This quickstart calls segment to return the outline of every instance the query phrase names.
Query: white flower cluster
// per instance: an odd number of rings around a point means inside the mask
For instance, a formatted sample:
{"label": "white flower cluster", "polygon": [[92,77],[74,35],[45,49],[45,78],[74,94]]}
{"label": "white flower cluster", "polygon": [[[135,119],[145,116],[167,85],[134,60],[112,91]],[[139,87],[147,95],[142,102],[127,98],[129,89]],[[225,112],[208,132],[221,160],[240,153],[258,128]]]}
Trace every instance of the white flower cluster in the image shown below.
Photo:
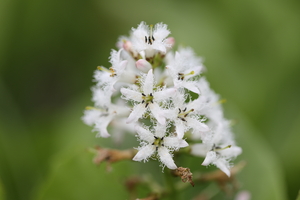
{"label": "white flower cluster", "polygon": [[[202,165],[214,164],[230,177],[230,160],[241,153],[241,148],[236,146],[230,128],[230,122],[224,118],[219,96],[212,91],[202,73],[205,69],[200,58],[196,57],[191,48],[181,48],[175,53],[171,51],[175,41],[173,37],[168,37],[170,33],[165,24],[161,23],[149,26],[142,22],[137,28],[133,28],[129,37],[120,37],[117,45],[119,50],[112,50],[110,58],[111,68],[100,67],[95,71],[94,78],[96,85],[92,88],[94,107],[87,107],[82,119],[87,124],[93,126],[99,137],[109,137],[108,126],[113,134],[119,134],[127,131],[136,133],[140,144],[138,152],[132,160],[139,161],[147,161],[150,157],[159,159],[163,165],[175,170],[177,167],[173,159],[173,152],[181,148],[190,146],[190,153],[193,155],[205,157]],[[184,140],[189,140],[190,145]]]}

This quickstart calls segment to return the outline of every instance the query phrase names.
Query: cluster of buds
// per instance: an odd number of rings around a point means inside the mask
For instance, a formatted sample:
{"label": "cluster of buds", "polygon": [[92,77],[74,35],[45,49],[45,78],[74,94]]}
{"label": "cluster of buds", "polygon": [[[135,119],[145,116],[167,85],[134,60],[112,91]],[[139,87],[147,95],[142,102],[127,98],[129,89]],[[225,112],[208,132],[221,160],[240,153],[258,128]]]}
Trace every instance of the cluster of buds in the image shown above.
{"label": "cluster of buds", "polygon": [[216,166],[230,177],[230,161],[241,153],[241,148],[236,145],[231,131],[230,122],[224,118],[220,97],[210,87],[203,74],[205,70],[201,58],[197,57],[191,48],[180,48],[175,52],[171,51],[175,41],[173,37],[168,37],[170,32],[165,24],[161,23],[148,26],[145,22],[141,22],[137,28],[132,28],[129,37],[121,36],[117,44],[118,50],[112,50],[110,58],[111,68],[99,66],[94,74],[95,86],[92,87],[94,106],[86,109],[82,118],[85,123],[94,127],[93,131],[97,132],[97,136],[106,138],[111,135],[118,139],[126,132],[135,133],[140,144],[133,158],[134,161],[147,161],[151,158],[158,160],[162,165],[172,169],[178,168],[173,158],[174,151],[188,147],[188,153],[195,156],[205,157],[202,165],[206,166],[212,164]]}

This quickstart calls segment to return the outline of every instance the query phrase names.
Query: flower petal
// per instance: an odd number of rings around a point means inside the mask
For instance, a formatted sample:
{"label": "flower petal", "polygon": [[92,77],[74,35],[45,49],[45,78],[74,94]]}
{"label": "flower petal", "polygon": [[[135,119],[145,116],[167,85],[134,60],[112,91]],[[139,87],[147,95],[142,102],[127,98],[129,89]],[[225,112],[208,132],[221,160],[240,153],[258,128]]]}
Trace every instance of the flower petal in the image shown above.
{"label": "flower petal", "polygon": [[146,95],[150,95],[148,94],[153,93],[153,71],[154,70],[150,69],[145,79],[145,81],[143,87],[143,91]]}
{"label": "flower petal", "polygon": [[202,132],[206,132],[210,130],[208,126],[204,123],[202,123],[198,120],[190,117],[187,117],[186,120],[187,121],[187,125],[191,127],[192,129],[193,127],[193,131],[198,132],[198,131]]}
{"label": "flower petal", "polygon": [[228,162],[224,159],[219,159],[215,162],[213,163],[221,170],[229,177],[230,177],[230,168]]}
{"label": "flower petal", "polygon": [[163,100],[167,99],[173,96],[174,94],[175,96],[176,90],[175,88],[169,88],[167,89],[163,89],[165,90],[159,91],[154,93],[154,97],[155,101],[159,102]]}
{"label": "flower petal", "polygon": [[160,158],[160,161],[170,169],[176,169],[177,167],[170,153],[169,154],[169,150],[165,147],[163,147],[161,146],[158,150],[158,154]]}
{"label": "flower petal", "polygon": [[145,129],[145,128],[138,126],[136,126],[135,129],[138,134],[140,139],[146,141],[150,143],[150,144],[153,143],[154,139],[154,137],[152,133],[148,130]]}
{"label": "flower petal", "polygon": [[164,113],[157,103],[153,102],[155,103],[152,103],[149,105],[151,112],[153,115],[161,125],[165,125],[166,121],[165,116],[164,118]]}
{"label": "flower petal", "polygon": [[[182,81],[181,85],[180,83],[181,87],[183,87],[195,93],[200,94],[200,91],[196,85],[197,84],[193,81]],[[176,85],[176,82],[175,83]]]}
{"label": "flower petal", "polygon": [[184,140],[180,139],[177,137],[166,137],[164,140],[164,145],[168,147],[169,147],[173,148],[171,147],[180,148],[187,147],[188,145],[188,143]]}
{"label": "flower petal", "polygon": [[148,158],[154,153],[155,149],[156,148],[152,145],[147,145],[143,147],[142,147],[134,157],[133,160],[136,161],[143,161],[141,160],[147,161]]}
{"label": "flower petal", "polygon": [[177,135],[178,138],[182,139],[184,135],[185,131],[185,124],[179,119],[177,120],[175,120],[176,131]]}
{"label": "flower petal", "polygon": [[142,101],[142,94],[139,92],[126,88],[121,88],[121,90],[120,90],[123,95],[124,95],[126,99],[128,99],[140,102]]}
{"label": "flower petal", "polygon": [[126,121],[126,123],[130,123],[138,121],[138,119],[142,117],[142,116],[145,112],[147,108],[146,108],[144,104],[140,104],[136,105],[133,109],[133,110],[130,114]]}
{"label": "flower petal", "polygon": [[209,151],[206,155],[205,159],[202,164],[202,165],[206,166],[210,164],[216,160],[217,158],[216,152],[212,151]]}

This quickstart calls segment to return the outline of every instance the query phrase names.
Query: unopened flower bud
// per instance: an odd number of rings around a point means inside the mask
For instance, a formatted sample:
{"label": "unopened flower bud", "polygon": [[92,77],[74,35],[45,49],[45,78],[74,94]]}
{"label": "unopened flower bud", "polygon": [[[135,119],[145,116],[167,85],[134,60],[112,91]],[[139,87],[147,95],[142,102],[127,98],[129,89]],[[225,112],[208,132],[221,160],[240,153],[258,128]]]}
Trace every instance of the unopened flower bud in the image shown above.
{"label": "unopened flower bud", "polygon": [[152,66],[149,62],[144,59],[141,59],[137,61],[136,64],[137,69],[138,69],[143,72],[146,73],[152,68]]}
{"label": "unopened flower bud", "polygon": [[175,43],[175,41],[174,37],[169,37],[167,38],[166,38],[165,42],[167,45],[167,51],[171,50]]}
{"label": "unopened flower bud", "polygon": [[132,51],[132,43],[130,41],[126,40],[125,42],[124,40],[123,47],[124,49],[129,52]]}

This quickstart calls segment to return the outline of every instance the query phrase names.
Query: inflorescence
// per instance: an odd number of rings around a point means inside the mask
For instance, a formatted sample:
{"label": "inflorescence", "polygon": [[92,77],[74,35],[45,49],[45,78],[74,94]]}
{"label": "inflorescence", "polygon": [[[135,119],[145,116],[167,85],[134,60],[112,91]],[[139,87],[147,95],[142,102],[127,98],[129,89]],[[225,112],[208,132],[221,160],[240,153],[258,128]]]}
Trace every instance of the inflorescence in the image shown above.
{"label": "inflorescence", "polygon": [[210,88],[209,84],[203,75],[204,69],[201,58],[197,57],[191,48],[180,48],[175,53],[171,50],[175,42],[174,38],[168,37],[170,33],[166,24],[160,23],[148,26],[145,22],[141,22],[137,28],[132,28],[129,37],[121,36],[117,44],[118,50],[112,50],[110,57],[111,68],[106,68],[102,66],[98,67],[94,74],[95,86],[92,87],[94,107],[87,107],[82,118],[85,123],[94,127],[93,131],[97,132],[98,137],[108,137],[112,134],[117,140],[126,132],[134,133],[137,137],[140,144],[134,157],[133,161],[146,161],[150,158],[156,158],[165,166],[171,169],[177,169],[173,156],[173,152],[188,147],[189,153],[195,156],[205,157],[202,165],[206,166],[212,164],[216,166],[230,177],[230,161],[242,152],[241,148],[235,145],[229,121],[224,118],[220,97]]}

